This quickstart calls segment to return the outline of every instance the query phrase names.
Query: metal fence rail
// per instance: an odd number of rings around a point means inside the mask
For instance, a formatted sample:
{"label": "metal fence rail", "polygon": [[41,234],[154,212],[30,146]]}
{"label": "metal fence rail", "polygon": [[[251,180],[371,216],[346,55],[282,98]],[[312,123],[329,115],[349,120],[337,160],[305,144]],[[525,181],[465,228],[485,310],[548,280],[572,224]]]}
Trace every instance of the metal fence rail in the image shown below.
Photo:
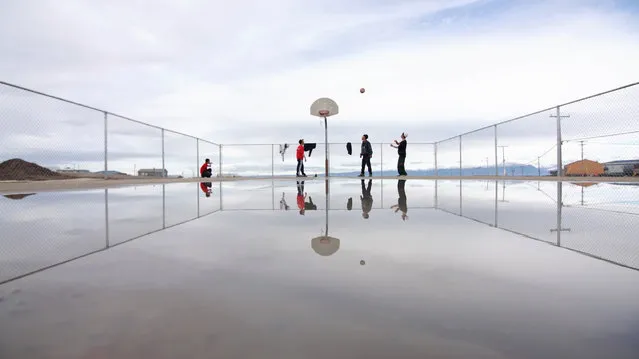
{"label": "metal fence rail", "polygon": [[[220,144],[173,130],[150,124],[104,110],[5,82],[0,81],[0,121],[5,138],[1,138],[0,159],[24,160],[11,163],[11,173],[2,173],[8,179],[43,179],[52,175],[35,169],[31,163],[57,170],[68,176],[89,176],[109,178],[124,175],[182,176],[187,177],[195,176],[205,157],[210,158],[214,166],[220,165]],[[174,170],[169,174],[167,167]]]}
{"label": "metal fence rail", "polygon": [[[220,144],[176,131],[153,125],[97,108],[0,81],[0,120],[2,124],[0,156],[2,160],[17,158],[49,168],[61,169],[68,176],[100,176],[105,178],[129,175],[199,177],[199,168],[207,157],[211,160],[215,176],[271,176],[294,175],[296,168],[295,151],[297,142],[290,143],[285,150],[280,144]],[[438,176],[530,176],[595,175],[622,176],[639,175],[639,81],[624,86],[473,130],[440,141],[419,143],[409,142],[406,168],[409,175]],[[330,176],[358,175],[362,167],[359,156],[359,142],[354,142],[351,155],[347,153],[346,143],[329,143]],[[374,175],[397,175],[396,150],[387,143],[373,143],[374,154],[371,162]],[[305,167],[307,174],[322,176],[324,172],[324,143],[317,143],[312,153],[308,152]],[[19,162],[12,167],[15,172],[9,176],[35,178],[27,163]]]}
{"label": "metal fence rail", "polygon": [[[431,143],[408,143],[407,167],[408,175],[437,176],[592,176],[624,176],[639,175],[639,81],[627,85],[483,127]],[[288,159],[282,157],[281,164],[274,158],[279,156],[278,144],[225,144],[222,146],[236,149],[245,146],[263,146],[264,160],[251,161],[241,156],[237,150],[223,157],[229,172],[240,176],[263,175],[293,175],[295,170],[294,153],[287,153]],[[360,173],[360,163],[356,143],[352,156],[345,153],[345,143],[329,143],[330,171],[332,176]],[[375,154],[372,161],[374,175],[396,175],[396,150],[389,147],[390,143],[372,143]],[[306,168],[319,174],[323,172],[322,161],[306,163]],[[323,152],[323,144],[317,143],[318,152]],[[292,144],[288,151],[294,152],[296,144]],[[268,153],[274,154],[269,161]]]}

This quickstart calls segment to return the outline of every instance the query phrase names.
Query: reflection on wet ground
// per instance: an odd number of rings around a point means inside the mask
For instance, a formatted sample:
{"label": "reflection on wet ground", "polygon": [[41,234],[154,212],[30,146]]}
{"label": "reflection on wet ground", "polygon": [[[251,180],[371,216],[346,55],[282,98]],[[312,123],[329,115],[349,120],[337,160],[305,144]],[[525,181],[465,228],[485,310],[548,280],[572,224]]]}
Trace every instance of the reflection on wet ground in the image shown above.
{"label": "reflection on wet ground", "polygon": [[639,187],[608,184],[462,181],[365,180],[331,180],[329,195],[322,180],[153,185],[113,189],[0,197],[0,226],[4,229],[0,245],[0,358],[226,357],[305,358],[325,357],[488,358],[636,358],[639,354],[639,270]]}

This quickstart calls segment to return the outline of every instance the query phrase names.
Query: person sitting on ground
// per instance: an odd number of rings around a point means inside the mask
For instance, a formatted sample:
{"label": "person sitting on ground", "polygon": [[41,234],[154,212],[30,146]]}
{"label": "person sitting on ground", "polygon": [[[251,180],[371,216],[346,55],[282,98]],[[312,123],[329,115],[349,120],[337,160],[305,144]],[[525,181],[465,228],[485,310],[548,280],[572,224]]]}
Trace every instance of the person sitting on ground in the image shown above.
{"label": "person sitting on ground", "polygon": [[210,160],[211,159],[206,158],[204,164],[201,166],[200,171],[201,177],[203,177],[210,178],[212,175],[212,166]]}

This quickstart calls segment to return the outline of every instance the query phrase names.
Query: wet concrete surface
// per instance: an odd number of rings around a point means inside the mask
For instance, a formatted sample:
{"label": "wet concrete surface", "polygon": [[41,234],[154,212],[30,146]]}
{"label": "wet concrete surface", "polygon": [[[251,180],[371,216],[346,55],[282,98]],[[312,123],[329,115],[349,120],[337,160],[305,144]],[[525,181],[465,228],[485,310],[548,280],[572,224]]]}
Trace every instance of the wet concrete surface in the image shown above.
{"label": "wet concrete surface", "polygon": [[[38,193],[20,200],[0,199],[1,226],[7,229],[1,241],[0,281],[0,358],[329,358],[635,358],[639,356],[639,276],[638,249],[632,227],[639,223],[639,198],[635,187],[603,185],[585,188],[567,183],[558,191],[554,183],[426,181],[373,180],[368,194],[368,179],[331,181],[328,202],[323,181],[307,181],[301,189],[296,181],[213,183],[208,193],[198,184],[177,184],[59,193]],[[557,207],[557,193],[564,206]]]}

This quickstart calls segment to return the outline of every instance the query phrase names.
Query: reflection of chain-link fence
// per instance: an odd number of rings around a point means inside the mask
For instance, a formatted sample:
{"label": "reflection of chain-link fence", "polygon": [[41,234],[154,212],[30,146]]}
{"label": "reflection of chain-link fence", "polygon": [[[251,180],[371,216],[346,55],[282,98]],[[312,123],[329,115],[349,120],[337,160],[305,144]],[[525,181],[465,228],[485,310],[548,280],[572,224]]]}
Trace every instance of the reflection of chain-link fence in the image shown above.
{"label": "reflection of chain-link fence", "polygon": [[436,196],[436,208],[446,212],[458,215],[519,235],[544,242],[616,264],[639,270],[639,243],[636,239],[636,224],[639,219],[639,186],[619,183],[518,181],[438,180]]}
{"label": "reflection of chain-link fence", "polygon": [[204,182],[148,185],[72,192],[48,192],[0,196],[0,225],[3,235],[0,245],[0,284],[60,264],[108,249],[131,240],[217,212],[221,207],[221,183],[212,184]]}

